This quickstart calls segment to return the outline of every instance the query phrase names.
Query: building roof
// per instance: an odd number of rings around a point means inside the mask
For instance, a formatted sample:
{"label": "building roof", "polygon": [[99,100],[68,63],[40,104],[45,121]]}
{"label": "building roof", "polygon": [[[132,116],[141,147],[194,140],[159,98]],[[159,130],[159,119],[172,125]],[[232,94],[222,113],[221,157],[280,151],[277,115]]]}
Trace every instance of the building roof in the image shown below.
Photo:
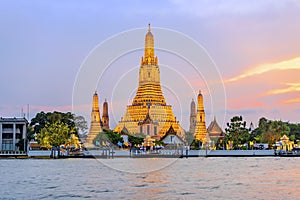
{"label": "building roof", "polygon": [[214,119],[210,124],[207,129],[207,131],[209,135],[209,137],[223,137],[224,135],[224,133],[220,126],[218,124],[216,120],[216,118],[214,118]]}
{"label": "building roof", "polygon": [[148,107],[147,115],[146,116],[144,120],[139,122],[138,121],[138,125],[149,124],[154,124],[158,125],[158,122],[152,120],[149,113],[150,107]]}
{"label": "building roof", "polygon": [[285,135],[284,135],[279,139],[282,141],[286,141],[290,139]]}
{"label": "building roof", "polygon": [[25,118],[24,118],[18,117],[20,118],[15,117],[11,118],[13,117],[9,118],[6,118],[0,117],[0,122],[13,122],[11,123],[15,122],[19,122],[28,123],[27,119]]}
{"label": "building roof", "polygon": [[128,129],[124,126],[120,133],[120,135],[128,135],[129,133]]}
{"label": "building roof", "polygon": [[167,137],[170,135],[174,135],[179,138],[180,142],[181,140],[183,144],[184,142],[181,137],[177,135],[177,134],[172,126],[172,124],[169,129],[166,133],[161,139],[160,141],[162,141]]}

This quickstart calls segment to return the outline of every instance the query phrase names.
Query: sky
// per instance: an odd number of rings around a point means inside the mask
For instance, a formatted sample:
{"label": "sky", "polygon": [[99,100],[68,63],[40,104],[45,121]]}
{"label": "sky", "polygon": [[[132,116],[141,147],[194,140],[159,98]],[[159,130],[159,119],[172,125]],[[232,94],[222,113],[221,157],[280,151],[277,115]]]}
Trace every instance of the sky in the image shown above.
{"label": "sky", "polygon": [[[223,110],[211,110],[210,92],[205,85],[207,77],[197,80],[184,67],[189,65],[164,51],[156,51],[161,69],[161,78],[166,101],[173,106],[173,110],[185,130],[189,127],[189,111],[191,99],[196,97],[199,89],[203,91],[207,116],[206,120],[207,126],[215,116],[224,129],[226,122],[236,115],[242,115],[248,124],[252,121],[256,127],[260,117],[276,120],[281,120],[299,123],[300,109],[300,22],[300,0],[284,0],[280,1],[266,0],[262,1],[218,0],[185,1],[181,0],[159,1],[84,1],[68,0],[64,1],[52,0],[36,1],[30,0],[26,1],[2,0],[0,8],[0,65],[1,69],[0,88],[1,93],[0,104],[0,117],[18,117],[25,113],[29,104],[30,118],[34,117],[37,112],[58,110],[62,112],[73,111],[72,102],[75,82],[82,65],[86,59],[97,46],[113,36],[129,30],[144,28],[144,33],[135,40],[143,45],[148,23],[155,27],[176,31],[186,35],[202,46],[215,64],[224,85],[226,105]],[[97,86],[101,105],[106,97],[109,103],[110,123],[112,129],[120,119],[134,96],[138,78],[138,69],[143,52],[140,50],[119,58],[111,66],[107,81],[100,80]],[[91,105],[82,105],[81,114],[89,121]],[[193,93],[182,88],[177,75],[183,75],[188,87],[193,89]],[[159,32],[154,27],[153,32],[156,46],[160,37]],[[113,93],[109,88],[117,88],[118,84],[126,88]],[[116,45],[107,50],[112,52]],[[120,71],[128,75],[123,77]],[[220,113],[225,113],[224,119]],[[88,98],[92,101],[92,94]]]}

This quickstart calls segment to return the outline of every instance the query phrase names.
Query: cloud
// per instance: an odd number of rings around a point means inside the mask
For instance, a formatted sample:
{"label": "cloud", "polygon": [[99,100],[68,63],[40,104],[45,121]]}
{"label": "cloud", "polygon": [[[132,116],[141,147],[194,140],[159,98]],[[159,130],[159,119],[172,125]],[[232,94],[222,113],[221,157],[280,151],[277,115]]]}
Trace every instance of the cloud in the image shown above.
{"label": "cloud", "polygon": [[[281,102],[283,103],[300,103],[300,98],[291,98],[293,99],[288,99]],[[300,109],[299,108],[299,110],[300,110]]]}
{"label": "cloud", "polygon": [[300,91],[300,83],[285,83],[285,85],[289,86],[289,87],[281,89],[277,89],[273,90],[267,92],[268,95],[274,95],[288,93],[292,92],[296,92]]}
{"label": "cloud", "polygon": [[241,79],[253,76],[258,75],[272,71],[278,70],[276,71],[289,70],[300,70],[300,57],[298,57],[288,60],[281,61],[281,62],[266,64],[259,65],[259,66],[245,72],[239,75],[226,80],[226,82],[232,82],[237,81]]}

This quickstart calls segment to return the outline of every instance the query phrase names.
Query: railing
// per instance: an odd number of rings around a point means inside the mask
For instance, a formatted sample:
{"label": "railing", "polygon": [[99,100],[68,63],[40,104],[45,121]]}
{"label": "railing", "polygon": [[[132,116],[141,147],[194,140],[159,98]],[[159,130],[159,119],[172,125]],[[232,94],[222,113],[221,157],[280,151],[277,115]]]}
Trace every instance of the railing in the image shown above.
{"label": "railing", "polygon": [[27,155],[26,152],[22,151],[15,150],[17,151],[11,150],[2,150],[1,152],[0,150],[0,155]]}

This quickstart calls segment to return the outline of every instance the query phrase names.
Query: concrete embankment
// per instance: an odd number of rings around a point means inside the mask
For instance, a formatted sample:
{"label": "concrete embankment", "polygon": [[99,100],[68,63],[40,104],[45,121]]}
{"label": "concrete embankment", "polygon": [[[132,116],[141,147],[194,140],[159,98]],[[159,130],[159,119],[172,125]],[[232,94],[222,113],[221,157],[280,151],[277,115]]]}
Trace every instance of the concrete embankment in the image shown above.
{"label": "concrete embankment", "polygon": [[[191,150],[187,151],[169,150],[162,150],[158,152],[141,152],[125,150],[114,150],[110,151],[96,150],[88,150],[90,151],[85,151],[77,155],[61,156],[61,158],[109,158],[126,157],[141,158],[160,157],[164,158],[185,157],[260,157],[275,156],[273,150]],[[21,158],[50,158],[51,151],[46,150],[44,151],[29,151],[24,155],[4,155],[0,157],[5,158],[11,157],[16,158],[20,157]],[[57,153],[53,156],[58,157]]]}
{"label": "concrete embankment", "polygon": [[215,150],[211,151],[208,151],[207,155],[205,156],[210,157],[256,157],[271,156],[275,156],[274,151],[275,150]]}

